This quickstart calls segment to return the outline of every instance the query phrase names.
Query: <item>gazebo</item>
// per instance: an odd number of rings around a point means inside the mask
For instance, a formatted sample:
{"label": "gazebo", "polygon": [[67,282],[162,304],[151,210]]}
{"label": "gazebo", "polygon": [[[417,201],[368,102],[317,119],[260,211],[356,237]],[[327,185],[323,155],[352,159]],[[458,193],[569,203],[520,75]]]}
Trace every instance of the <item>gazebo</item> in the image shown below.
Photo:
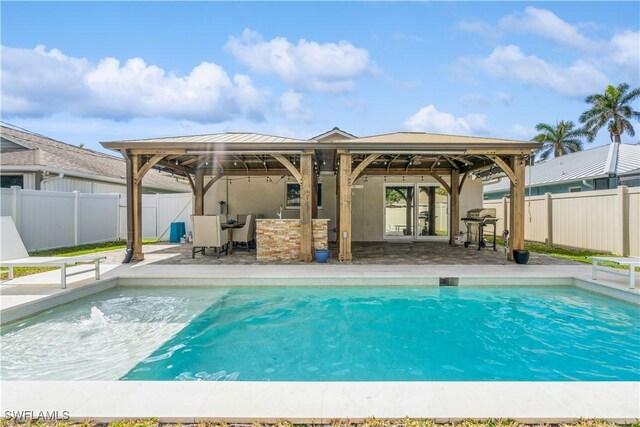
{"label": "gazebo", "polygon": [[352,187],[359,176],[431,176],[448,192],[450,199],[449,230],[449,243],[453,244],[459,232],[460,214],[460,193],[468,178],[482,176],[490,171],[498,170],[510,179],[509,248],[524,249],[524,218],[525,188],[524,175],[526,160],[541,145],[533,142],[466,136],[445,135],[417,132],[402,132],[356,138],[337,129],[315,139],[306,140],[250,133],[229,133],[102,142],[103,147],[121,152],[127,163],[127,225],[128,247],[133,250],[133,260],[142,260],[142,181],[146,173],[153,168],[186,177],[194,195],[194,215],[204,215],[204,197],[214,184],[223,177],[285,175],[292,177],[300,186],[300,205],[299,209],[300,237],[299,259],[304,262],[313,260],[312,220],[318,216],[317,181],[321,173],[335,175],[338,254],[340,261],[351,261],[352,221]]}

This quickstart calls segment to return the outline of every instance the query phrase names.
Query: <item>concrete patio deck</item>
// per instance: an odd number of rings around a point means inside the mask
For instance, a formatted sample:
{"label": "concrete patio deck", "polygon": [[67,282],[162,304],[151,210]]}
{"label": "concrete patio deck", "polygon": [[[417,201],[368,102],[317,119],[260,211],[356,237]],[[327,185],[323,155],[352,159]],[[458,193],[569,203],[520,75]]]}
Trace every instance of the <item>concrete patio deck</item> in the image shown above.
{"label": "concrete patio deck", "polygon": [[[475,247],[452,246],[445,242],[435,241],[430,242],[391,241],[387,242],[356,242],[352,244],[353,261],[347,264],[358,265],[514,265],[513,261],[507,261],[503,247],[498,247],[497,251],[487,248],[477,251]],[[198,253],[192,260],[190,244],[162,244],[144,245],[145,257],[144,264],[153,263],[159,265],[231,265],[235,264],[276,265],[280,264],[301,265],[309,265],[295,261],[279,263],[256,261],[256,250],[237,249],[230,255],[221,255],[219,259],[212,250],[205,255]],[[581,265],[572,261],[556,258],[543,254],[531,253],[529,265]],[[124,257],[124,250],[107,252],[107,263],[120,263]],[[330,245],[330,264],[342,264],[337,259],[337,245]]]}

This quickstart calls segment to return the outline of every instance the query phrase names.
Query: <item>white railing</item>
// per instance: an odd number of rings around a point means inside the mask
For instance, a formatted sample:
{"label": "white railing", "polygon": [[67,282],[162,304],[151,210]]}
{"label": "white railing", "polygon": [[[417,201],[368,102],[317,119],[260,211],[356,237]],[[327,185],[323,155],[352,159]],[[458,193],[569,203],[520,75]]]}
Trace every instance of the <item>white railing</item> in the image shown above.
{"label": "white railing", "polygon": [[[640,188],[621,186],[616,189],[544,195],[525,198],[525,240],[576,248],[607,252],[628,256],[640,256]],[[497,233],[500,234],[508,226],[509,214],[509,199],[506,197],[500,200],[484,200],[484,208],[495,208],[499,219]]]}
{"label": "white railing", "polygon": [[[127,217],[126,212],[126,196],[114,193],[103,194],[98,193],[63,192],[32,190],[23,190],[19,187],[0,188],[0,215],[12,217],[28,251],[111,241],[126,238]],[[192,193],[143,195],[143,238],[168,239],[168,230],[171,222],[182,221],[186,223],[187,233],[190,229],[189,216],[192,210]]]}

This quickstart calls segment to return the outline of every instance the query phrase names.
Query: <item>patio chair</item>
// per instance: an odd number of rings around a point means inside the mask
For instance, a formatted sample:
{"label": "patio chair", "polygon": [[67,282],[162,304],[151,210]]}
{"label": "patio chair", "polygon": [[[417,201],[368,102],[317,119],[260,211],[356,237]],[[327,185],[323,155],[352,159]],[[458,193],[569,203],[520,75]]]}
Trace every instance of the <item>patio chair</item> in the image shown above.
{"label": "patio chair", "polygon": [[[65,290],[67,282],[67,277],[95,270],[95,279],[100,280],[100,261],[107,258],[101,255],[87,255],[68,257],[30,257],[19,234],[11,217],[7,216],[1,217],[0,262],[0,267],[8,267],[8,280],[14,279],[13,267],[59,267],[61,270],[61,288]],[[67,274],[66,269],[67,265],[75,265],[85,263],[95,263],[91,269]]]}
{"label": "patio chair", "polygon": [[196,258],[194,253],[199,252],[205,255],[206,248],[214,248],[219,259],[221,252],[228,253],[228,230],[222,230],[221,224],[221,220],[219,216],[201,216],[191,215],[192,222],[193,240],[192,255],[192,259]]}
{"label": "patio chair", "polygon": [[248,214],[245,219],[245,223],[243,227],[238,229],[234,231],[233,238],[233,244],[241,244],[246,245],[247,251],[250,251],[250,243],[253,239],[253,227],[255,223],[254,217],[252,214]]}

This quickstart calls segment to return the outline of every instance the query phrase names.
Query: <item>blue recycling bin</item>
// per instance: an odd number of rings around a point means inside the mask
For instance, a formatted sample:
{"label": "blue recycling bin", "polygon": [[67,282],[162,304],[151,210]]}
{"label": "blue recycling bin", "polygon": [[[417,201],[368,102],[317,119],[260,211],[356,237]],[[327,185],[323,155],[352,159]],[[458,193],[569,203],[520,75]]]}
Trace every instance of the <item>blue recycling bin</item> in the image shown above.
{"label": "blue recycling bin", "polygon": [[172,243],[180,243],[181,238],[185,235],[186,235],[186,230],[185,223],[183,222],[173,222],[171,223],[170,232],[170,236],[169,241]]}

